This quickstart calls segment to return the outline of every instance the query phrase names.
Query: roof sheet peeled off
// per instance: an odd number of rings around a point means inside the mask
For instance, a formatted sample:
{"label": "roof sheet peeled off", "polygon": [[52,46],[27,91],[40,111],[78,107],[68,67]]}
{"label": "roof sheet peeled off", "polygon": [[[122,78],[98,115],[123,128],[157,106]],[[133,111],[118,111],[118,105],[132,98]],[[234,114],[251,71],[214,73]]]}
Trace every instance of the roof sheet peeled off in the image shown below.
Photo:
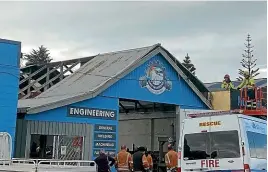
{"label": "roof sheet peeled off", "polygon": [[81,97],[86,96],[90,98],[97,96],[95,93],[110,80],[116,77],[124,71],[129,68],[146,55],[161,44],[154,44],[156,45],[141,48],[115,52],[100,54],[85,64],[72,74],[64,79],[59,83],[55,85],[35,98],[33,99],[25,99],[19,100],[18,108],[27,108],[25,107],[33,108],[37,108],[41,106],[50,106],[60,101],[70,100],[76,97]]}
{"label": "roof sheet peeled off", "polygon": [[[192,83],[192,81],[188,79],[190,75],[194,78],[192,74],[188,71],[189,75],[185,76],[185,69],[183,72],[181,69],[182,64],[178,60],[159,44],[154,44],[156,45],[141,48],[133,49],[122,51],[100,54],[95,57],[86,63],[71,75],[67,77],[60,82],[38,96],[36,98],[27,100],[19,100],[19,108],[27,109],[27,114],[32,114],[72,104],[81,101],[92,98],[98,95],[103,91],[120,79],[136,68],[141,65],[147,60],[161,52],[163,56],[171,65],[204,103],[211,109],[211,105],[201,92],[197,89],[196,85]],[[201,83],[198,79],[197,81]]]}

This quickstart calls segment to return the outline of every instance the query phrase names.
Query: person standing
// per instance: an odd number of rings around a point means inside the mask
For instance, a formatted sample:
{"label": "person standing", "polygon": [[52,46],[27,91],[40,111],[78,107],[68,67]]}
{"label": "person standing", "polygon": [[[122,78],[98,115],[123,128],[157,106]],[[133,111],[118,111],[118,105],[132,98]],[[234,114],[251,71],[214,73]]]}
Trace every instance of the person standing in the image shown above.
{"label": "person standing", "polygon": [[227,73],[224,77],[224,79],[222,83],[221,88],[228,90],[235,89],[233,84],[231,80],[229,75]]}
{"label": "person standing", "polygon": [[[249,108],[256,108],[256,101],[252,101],[255,99],[255,91],[254,93],[255,82],[253,78],[254,77],[251,77],[248,71],[244,71],[244,78],[240,85],[237,88],[238,90],[244,87],[248,88],[247,89],[246,92],[247,90],[247,96],[249,100],[246,101],[245,104],[246,102],[246,107]],[[243,95],[245,94],[243,91]]]}
{"label": "person standing", "polygon": [[145,155],[146,148],[144,147],[139,147],[137,153],[136,151],[133,155],[133,171],[136,172],[144,172],[148,171],[149,167],[149,165],[147,159]]}
{"label": "person standing", "polygon": [[97,165],[97,172],[110,172],[110,167],[112,167],[114,165],[115,161],[115,159],[110,156],[106,155],[104,149],[101,149],[99,153],[99,156],[94,160]]}
{"label": "person standing", "polygon": [[174,151],[172,146],[170,143],[168,146],[168,151],[165,156],[165,162],[167,169],[168,172],[175,172],[177,170],[178,164],[178,153]]}
{"label": "person standing", "polygon": [[152,160],[151,152],[147,151],[149,152],[146,151],[145,155],[146,153],[146,155],[149,167],[149,171],[152,172],[153,170],[153,158]]}
{"label": "person standing", "polygon": [[248,71],[244,71],[243,75],[244,73],[244,78],[240,85],[236,88],[239,89],[240,89],[245,86],[245,87],[249,89],[253,89],[255,86],[255,82],[253,78],[254,77],[251,77]]}
{"label": "person standing", "polygon": [[126,147],[127,146],[123,145],[122,144],[121,149],[117,155],[116,154],[115,161],[115,165],[117,169],[118,172],[130,172],[132,159],[131,155],[128,151],[127,153]]}

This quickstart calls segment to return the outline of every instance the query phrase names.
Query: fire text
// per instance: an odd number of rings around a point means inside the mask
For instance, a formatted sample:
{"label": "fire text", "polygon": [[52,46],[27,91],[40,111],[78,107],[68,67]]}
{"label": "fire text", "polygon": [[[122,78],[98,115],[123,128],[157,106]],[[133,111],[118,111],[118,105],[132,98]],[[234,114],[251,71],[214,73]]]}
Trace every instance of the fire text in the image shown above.
{"label": "fire text", "polygon": [[202,169],[204,167],[219,167],[219,160],[201,160],[201,165]]}

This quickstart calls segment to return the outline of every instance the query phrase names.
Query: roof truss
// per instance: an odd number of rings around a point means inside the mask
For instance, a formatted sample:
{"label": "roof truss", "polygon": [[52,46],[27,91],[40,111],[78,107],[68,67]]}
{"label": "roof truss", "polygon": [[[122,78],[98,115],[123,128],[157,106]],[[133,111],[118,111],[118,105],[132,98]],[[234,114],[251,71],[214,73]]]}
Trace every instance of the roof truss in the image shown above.
{"label": "roof truss", "polygon": [[[74,71],[78,69],[87,62],[95,57],[96,56],[91,56],[93,57],[88,57],[84,58],[69,60],[57,62],[54,62],[42,65],[32,65],[28,67],[25,67],[21,69],[20,80],[19,84],[20,86],[19,95],[19,99],[24,99],[31,98],[35,97],[45,91],[65,78],[68,74],[72,74]],[[38,69],[33,72],[30,71],[35,68],[35,69],[37,68]]]}

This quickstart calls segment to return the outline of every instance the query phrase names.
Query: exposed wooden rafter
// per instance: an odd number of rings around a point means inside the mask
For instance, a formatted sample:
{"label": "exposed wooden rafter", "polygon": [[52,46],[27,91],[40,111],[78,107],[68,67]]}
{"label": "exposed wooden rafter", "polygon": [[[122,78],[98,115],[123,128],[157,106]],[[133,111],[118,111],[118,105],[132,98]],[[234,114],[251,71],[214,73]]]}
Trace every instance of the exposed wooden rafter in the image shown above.
{"label": "exposed wooden rafter", "polygon": [[87,57],[78,59],[66,60],[67,61],[54,62],[42,65],[32,65],[27,67],[21,68],[20,79],[19,86],[20,84],[19,97],[20,99],[24,99],[36,97],[36,96],[45,91],[62,80],[69,75],[67,73],[71,74],[76,70],[78,69],[90,60],[94,58],[96,56],[90,56],[92,57]]}

